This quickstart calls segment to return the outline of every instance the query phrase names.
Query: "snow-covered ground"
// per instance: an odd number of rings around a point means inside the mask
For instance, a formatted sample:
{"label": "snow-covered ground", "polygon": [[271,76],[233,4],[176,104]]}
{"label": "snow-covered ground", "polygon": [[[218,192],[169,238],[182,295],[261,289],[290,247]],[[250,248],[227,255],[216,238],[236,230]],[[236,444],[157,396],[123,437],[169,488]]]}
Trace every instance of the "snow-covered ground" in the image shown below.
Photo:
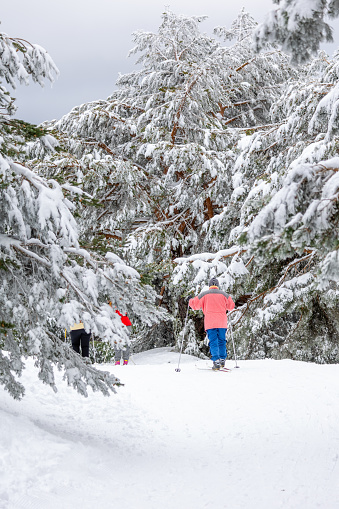
{"label": "snow-covered ground", "polygon": [[[128,366],[103,366],[120,377],[125,386],[118,389],[118,394],[108,398],[96,393],[85,399],[61,382],[57,394],[37,380],[33,364],[29,363],[23,378],[27,388],[25,398],[20,402],[14,401],[1,387],[0,392],[0,509],[201,509],[205,508],[252,509],[339,509],[339,365],[318,365],[289,361],[239,361],[240,368],[228,373],[198,370],[195,365],[205,366],[206,362],[187,356],[182,357],[181,372],[175,372],[178,355],[165,348],[135,355]],[[227,361],[228,367],[234,367],[234,362]]]}

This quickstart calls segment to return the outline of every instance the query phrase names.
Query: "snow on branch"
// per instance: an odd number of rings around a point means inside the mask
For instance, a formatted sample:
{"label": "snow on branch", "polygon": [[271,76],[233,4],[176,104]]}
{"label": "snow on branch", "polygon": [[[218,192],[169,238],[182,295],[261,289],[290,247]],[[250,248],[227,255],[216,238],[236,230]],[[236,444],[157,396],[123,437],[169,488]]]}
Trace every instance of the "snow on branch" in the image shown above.
{"label": "snow on branch", "polygon": [[201,253],[192,255],[188,257],[182,258],[177,258],[173,261],[178,264],[191,263],[197,260],[201,260],[206,262],[210,262],[224,258],[232,257],[236,254],[240,255],[247,250],[241,250],[238,246],[234,246],[231,248],[221,250],[216,253]]}
{"label": "snow on branch", "polygon": [[278,7],[271,11],[266,17],[265,21],[254,31],[254,40],[256,48],[259,51],[266,47],[267,42],[278,43],[281,47],[283,51],[291,55],[291,60],[293,64],[302,64],[310,60],[311,56],[316,54],[322,42],[333,42],[332,29],[325,20],[326,15],[331,14],[332,17],[337,17],[339,13],[339,5],[338,0],[282,0],[278,0]]}
{"label": "snow on branch", "polygon": [[[0,33],[0,74],[12,88],[16,89],[16,80],[27,85],[31,76],[32,80],[44,87],[44,80],[47,79],[52,82],[59,73],[59,71],[52,59],[45,49],[38,45],[29,43],[23,39],[10,37],[5,33]],[[8,100],[5,96],[9,95],[5,87],[0,86],[0,105],[5,108],[4,114],[12,114],[16,109],[13,102]]]}
{"label": "snow on branch", "polygon": [[[88,397],[87,387],[91,387],[94,392],[99,391],[106,396],[110,396],[110,391],[116,393],[115,387],[122,385],[119,379],[112,375],[108,372],[99,370],[93,366],[84,363],[80,356],[76,354],[70,346],[62,341],[54,334],[47,330],[46,333],[55,346],[55,350],[50,352],[51,356],[50,360],[60,368],[58,369],[64,369],[64,380],[82,395]],[[43,381],[46,379],[45,366],[38,359],[35,364],[40,367],[40,376]],[[49,372],[54,381],[53,372]],[[63,362],[59,361],[63,358]],[[53,386],[55,391],[56,386]]]}
{"label": "snow on branch", "polygon": [[[173,261],[178,264],[173,274],[173,284],[176,285],[184,281],[189,285],[193,284],[200,288],[205,285],[207,280],[213,275],[217,276],[223,286],[227,288],[233,284],[235,278],[243,276],[248,273],[248,271],[240,255],[247,252],[237,246],[233,246],[232,248],[221,250],[214,254],[210,253],[201,253],[184,258],[178,258]],[[232,258],[231,263],[227,266],[224,262],[228,258]],[[193,277],[192,283],[189,282],[189,277]]]}

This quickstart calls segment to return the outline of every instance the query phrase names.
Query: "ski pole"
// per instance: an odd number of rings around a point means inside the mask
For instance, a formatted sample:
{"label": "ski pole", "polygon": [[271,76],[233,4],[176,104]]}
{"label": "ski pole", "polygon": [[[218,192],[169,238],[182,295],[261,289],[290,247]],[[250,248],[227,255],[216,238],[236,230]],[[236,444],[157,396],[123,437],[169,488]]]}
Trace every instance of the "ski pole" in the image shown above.
{"label": "ski pole", "polygon": [[92,332],[91,335],[93,346],[94,364],[96,361],[96,349],[94,340],[94,336]]}
{"label": "ski pole", "polygon": [[186,333],[186,327],[188,315],[189,308],[189,304],[188,302],[184,327],[182,335],[182,339],[181,343],[180,352],[178,363],[178,367],[174,370],[177,372],[180,372],[181,370],[179,367],[181,358],[183,345],[185,333]]}
{"label": "ski pole", "polygon": [[233,330],[231,320],[229,316],[229,324],[231,335],[233,346],[235,360],[236,366],[235,364],[235,368],[239,368],[239,366],[237,364],[237,357],[235,347],[234,339],[233,334]]}

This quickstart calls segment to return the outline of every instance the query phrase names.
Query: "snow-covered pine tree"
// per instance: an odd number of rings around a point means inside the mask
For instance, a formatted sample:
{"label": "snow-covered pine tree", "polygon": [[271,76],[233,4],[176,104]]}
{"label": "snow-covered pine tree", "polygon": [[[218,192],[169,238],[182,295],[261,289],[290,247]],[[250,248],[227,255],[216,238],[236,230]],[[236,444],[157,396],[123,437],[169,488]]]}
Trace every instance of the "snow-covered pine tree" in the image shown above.
{"label": "snow-covered pine tree", "polygon": [[[137,177],[132,183],[133,189],[139,181],[138,200],[131,193],[124,229],[127,233],[134,215],[135,227],[139,218],[146,226],[124,236],[132,247],[131,251],[137,263],[148,252],[148,262],[170,259],[176,254],[188,251],[197,238],[197,232],[206,219],[213,216],[222,203],[222,186],[227,189],[227,169],[232,160],[233,131],[229,131],[228,126],[264,122],[273,99],[277,94],[277,84],[285,80],[289,72],[285,57],[272,50],[258,57],[249,48],[250,33],[256,23],[243,11],[236,25],[228,33],[219,27],[216,32],[229,38],[231,33],[238,38],[231,48],[221,46],[216,40],[200,33],[199,26],[204,18],[178,16],[166,10],[158,34],[138,32],[134,35],[136,45],[131,53],[141,53],[138,62],[143,65],[141,70],[120,77],[117,84],[119,88],[108,100],[87,104],[75,109],[53,126],[70,137],[77,137],[77,147],[70,149],[78,156],[91,151],[91,159],[102,160],[110,156],[106,166],[129,164],[129,170],[119,171],[121,185],[127,185],[134,171]],[[117,231],[121,229],[124,204],[120,194],[114,191],[116,207],[112,209],[118,217]],[[220,183],[214,197],[213,192],[216,179]],[[111,217],[111,224],[104,227],[114,231],[115,226]],[[109,206],[102,217],[108,220],[110,212]],[[123,202],[119,213],[119,201]],[[243,32],[238,30],[241,23]]]}
{"label": "snow-covered pine tree", "polygon": [[[274,137],[275,147],[270,146],[274,138],[264,141],[272,152],[264,179],[259,179],[243,209],[242,224],[244,228],[243,239],[250,255],[255,257],[255,263],[259,271],[263,291],[258,310],[250,326],[253,331],[261,331],[254,336],[266,354],[276,349],[275,354],[320,362],[337,362],[339,357],[338,318],[337,312],[339,271],[338,256],[338,179],[337,168],[338,126],[337,98],[338,54],[329,62],[322,52],[310,65],[303,82],[287,89],[285,94],[277,104],[276,112],[283,111],[286,121],[276,132]],[[265,275],[276,273],[275,279],[268,280]],[[254,295],[254,301],[259,295],[258,287]],[[279,338],[275,342],[274,335]]]}
{"label": "snow-covered pine tree", "polygon": [[[223,152],[213,150],[216,143],[207,141],[211,134],[209,130],[205,131],[206,124],[222,127],[216,114],[218,109],[216,98],[221,96],[221,80],[212,79],[213,67],[220,70],[211,59],[218,54],[218,44],[212,39],[200,34],[198,27],[203,18],[189,18],[177,16],[168,11],[163,16],[163,21],[158,34],[139,32],[134,35],[137,45],[131,53],[142,52],[139,62],[144,64],[140,71],[121,77],[118,81],[119,90],[110,97],[106,104],[89,105],[81,110],[79,116],[76,109],[58,123],[59,128],[69,133],[74,132],[88,142],[97,140],[97,147],[104,156],[105,151],[130,162],[142,173],[138,178],[141,187],[139,195],[145,197],[145,204],[142,208],[139,199],[131,202],[125,228],[127,243],[131,246],[130,255],[136,264],[142,257],[144,262],[152,263],[170,259],[178,249],[184,249],[192,242],[188,235],[183,235],[184,230],[190,229],[191,236],[195,237],[193,219],[199,224],[203,220],[204,214],[211,213],[211,203],[207,199],[209,182],[213,180],[217,170],[224,171]],[[130,233],[127,228],[134,207],[135,211],[134,226],[138,226],[138,218],[146,225]],[[226,149],[226,145],[221,138],[222,149]],[[199,200],[201,210],[194,204]],[[198,97],[203,106],[197,103]]]}
{"label": "snow-covered pine tree", "polygon": [[[215,32],[229,40],[236,39],[232,48],[233,59],[237,62],[236,69],[241,71],[238,79],[245,88],[239,92],[233,82],[231,91],[239,94],[237,100],[232,100],[238,105],[252,105],[253,109],[247,106],[248,112],[241,115],[237,123],[232,123],[228,128],[228,137],[233,140],[233,157],[229,164],[229,185],[227,191],[223,187],[223,176],[218,176],[213,184],[215,192],[220,195],[222,206],[217,209],[215,214],[203,223],[200,233],[199,244],[194,246],[196,253],[203,248],[203,252],[177,259],[178,266],[171,280],[172,292],[176,295],[178,290],[192,291],[198,294],[212,275],[218,275],[223,288],[235,290],[237,294],[249,291],[242,284],[243,276],[247,274],[246,265],[250,258],[244,248],[229,242],[229,233],[238,226],[243,201],[246,195],[251,189],[258,176],[262,174],[266,161],[265,151],[262,155],[262,160],[257,156],[260,152],[253,142],[251,156],[246,160],[246,147],[252,134],[258,131],[264,134],[277,128],[276,120],[272,120],[270,108],[279,98],[287,83],[297,80],[298,72],[289,67],[287,56],[270,47],[258,62],[252,51],[250,42],[255,24],[250,16],[243,10],[233,24],[230,30],[217,28]],[[199,338],[202,330],[200,321],[196,318],[197,338]],[[258,107],[258,97],[266,104],[268,108]]]}
{"label": "snow-covered pine tree", "polygon": [[[285,357],[322,362],[338,362],[338,232],[338,161],[337,157],[338,138],[337,129],[338,121],[337,98],[338,54],[331,62],[323,52],[301,73],[298,81],[287,84],[280,98],[272,107],[271,127],[255,129],[237,145],[242,149],[234,166],[238,182],[242,182],[243,192],[235,192],[241,205],[239,225],[230,231],[224,223],[223,215],[215,216],[210,233],[216,239],[226,233],[230,243],[236,243],[232,249],[222,250],[219,243],[219,252],[212,254],[204,253],[180,262],[175,276],[180,280],[192,274],[198,284],[204,273],[220,275],[236,297],[242,293],[248,296],[247,303],[235,314],[236,336],[241,354],[248,357]],[[247,178],[251,174],[255,176],[254,181]]]}
{"label": "snow-covered pine tree", "polygon": [[[165,314],[151,305],[156,295],[151,288],[140,285],[140,275],[114,254],[108,251],[104,257],[81,248],[78,239],[78,228],[72,213],[76,207],[63,194],[67,191],[82,195],[82,191],[65,184],[64,188],[54,179],[46,179],[32,171],[25,162],[25,142],[40,136],[43,145],[51,150],[56,141],[44,130],[10,118],[15,109],[14,102],[4,85],[0,85],[0,104],[2,109],[0,115],[0,217],[0,382],[16,399],[24,395],[24,386],[17,380],[23,370],[26,358],[32,355],[39,370],[39,378],[56,390],[53,372],[53,365],[64,369],[67,381],[81,393],[87,395],[87,386],[108,394],[119,381],[109,373],[100,371],[85,363],[62,339],[63,331],[73,323],[82,320],[86,328],[105,340],[113,342],[125,341],[126,337],[119,317],[114,311],[115,307],[136,317],[140,317],[149,324],[155,322]],[[41,85],[46,77],[52,81],[57,69],[45,49],[18,39],[13,39],[2,33],[0,37],[0,76],[14,87],[16,78],[27,83],[29,76]]]}
{"label": "snow-covered pine tree", "polygon": [[[287,57],[271,47],[258,56],[250,48],[251,34],[256,24],[244,10],[229,30],[218,27],[215,34],[236,41],[230,46],[222,46],[216,39],[200,33],[200,24],[205,17],[186,17],[165,11],[158,33],[140,31],[134,34],[136,45],[131,54],[140,53],[138,63],[142,65],[141,69],[119,78],[117,91],[106,101],[99,101],[77,107],[51,127],[58,130],[57,136],[67,137],[67,148],[81,163],[65,163],[65,158],[54,155],[53,171],[73,176],[73,183],[94,194],[104,207],[90,216],[96,235],[100,232],[117,244],[121,244],[130,262],[146,273],[157,274],[157,283],[164,292],[165,285],[160,276],[171,272],[171,262],[175,256],[195,252],[202,248],[205,234],[202,229],[205,222],[223,209],[232,192],[232,167],[237,157],[233,147],[248,125],[266,123],[270,106],[279,94],[281,85],[291,74]],[[81,221],[82,232],[88,232],[89,220]],[[231,224],[235,226],[236,214],[233,210]]]}
{"label": "snow-covered pine tree", "polygon": [[335,18],[339,16],[339,0],[272,0],[279,6],[267,15],[264,23],[259,26],[255,33],[255,42],[257,50],[260,50],[266,46],[267,42],[274,42],[280,44],[283,51],[291,55],[291,59],[294,64],[304,63],[310,60],[312,56],[316,54],[319,49],[322,42],[333,42],[332,29],[326,21],[326,17]]}

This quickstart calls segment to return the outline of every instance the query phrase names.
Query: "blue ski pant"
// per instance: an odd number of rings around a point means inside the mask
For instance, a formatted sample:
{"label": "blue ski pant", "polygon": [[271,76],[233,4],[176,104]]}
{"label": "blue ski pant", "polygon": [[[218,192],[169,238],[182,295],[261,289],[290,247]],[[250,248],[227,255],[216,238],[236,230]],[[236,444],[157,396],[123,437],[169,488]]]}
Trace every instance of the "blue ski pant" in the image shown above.
{"label": "blue ski pant", "polygon": [[226,334],[227,328],[213,328],[206,331],[209,340],[209,344],[211,356],[212,360],[215,361],[219,359],[226,359],[227,355],[226,342],[227,344],[226,338]]}

